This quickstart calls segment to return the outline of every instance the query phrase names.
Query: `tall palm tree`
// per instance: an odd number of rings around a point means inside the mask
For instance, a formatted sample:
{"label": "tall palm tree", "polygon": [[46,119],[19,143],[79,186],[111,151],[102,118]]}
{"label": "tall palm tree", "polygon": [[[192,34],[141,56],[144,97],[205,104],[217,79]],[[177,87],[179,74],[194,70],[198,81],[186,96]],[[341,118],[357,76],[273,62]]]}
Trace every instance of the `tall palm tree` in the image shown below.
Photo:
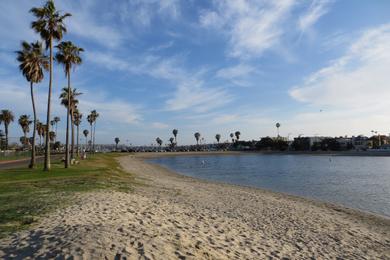
{"label": "tall palm tree", "polygon": [[[50,70],[49,81],[49,88],[47,110],[47,117],[46,132],[49,132],[50,121],[52,84],[53,78],[53,41],[60,41],[62,38],[64,33],[66,33],[66,28],[64,23],[64,19],[72,15],[66,12],[63,16],[57,11],[53,0],[48,0],[43,7],[36,7],[31,9],[30,12],[36,17],[36,21],[32,21],[31,26],[35,32],[39,34],[46,44],[46,49],[50,49],[50,65],[49,72]],[[50,158],[49,135],[46,135],[45,144],[45,149],[44,170],[48,171],[51,167]]]}
{"label": "tall palm tree", "polygon": [[[92,113],[87,116],[87,120],[90,125],[90,130],[91,128],[90,135],[90,144],[92,145],[92,141],[93,129],[93,125],[94,121]],[[92,151],[92,146],[91,146],[89,150],[90,150],[91,153]]]}
{"label": "tall palm tree", "polygon": [[85,137],[86,141],[85,152],[87,150],[88,142],[88,137],[87,139],[89,132],[86,128],[84,131],[83,129],[83,134]]}
{"label": "tall palm tree", "polygon": [[77,149],[77,157],[81,156],[80,155],[79,140],[79,127],[81,123],[82,115],[77,108],[76,108],[73,115],[74,117],[73,124],[77,126],[77,141],[76,145]]}
{"label": "tall palm tree", "polygon": [[238,131],[235,132],[236,140],[236,141],[240,141],[239,140],[241,133]]}
{"label": "tall palm tree", "polygon": [[[29,115],[21,115],[18,120],[18,122],[21,127],[24,134],[24,139],[25,141],[29,139],[27,139],[27,134],[30,130],[30,126],[32,123],[32,122]],[[23,145],[27,145],[27,142],[23,144]]]}
{"label": "tall palm tree", "polygon": [[94,125],[93,132],[91,135],[91,139],[92,137],[93,136],[92,145],[93,152],[95,152],[95,143],[96,127],[96,123],[98,116],[99,118],[99,112],[98,114],[96,110],[92,110],[91,113],[91,115],[93,122]]}
{"label": "tall palm tree", "polygon": [[61,94],[60,93],[61,104],[65,106],[67,109],[67,113],[69,113],[67,116],[67,129],[66,138],[65,159],[65,168],[68,168],[69,162],[69,118],[70,116],[71,128],[71,136],[72,134],[71,142],[70,159],[74,159],[74,112],[77,108],[78,100],[76,97],[82,94],[82,93],[77,92],[77,89],[72,89],[68,88],[63,88]]}
{"label": "tall palm tree", "polygon": [[176,145],[177,143],[177,138],[178,130],[177,129],[173,129],[172,133],[173,133],[175,140]]}
{"label": "tall palm tree", "polygon": [[14,116],[12,112],[13,111],[7,110],[1,110],[0,118],[0,122],[4,123],[5,129],[5,139],[6,137],[5,144],[5,150],[9,149],[8,148],[8,128],[10,123],[14,121]]}
{"label": "tall palm tree", "polygon": [[219,144],[221,136],[220,134],[216,134],[216,136],[215,137],[218,143]]}
{"label": "tall palm tree", "polygon": [[199,132],[196,132],[194,135],[195,138],[198,146],[199,143],[199,141],[201,134]]}
{"label": "tall palm tree", "polygon": [[33,88],[33,84],[39,83],[43,80],[44,76],[44,70],[48,70],[49,66],[49,62],[47,57],[44,53],[42,43],[38,42],[32,43],[30,44],[24,41],[22,44],[22,49],[16,52],[17,54],[17,60],[19,63],[19,68],[22,73],[28,82],[30,82],[30,89],[34,120],[33,129],[32,145],[31,160],[29,166],[31,168],[35,167],[35,145],[37,122],[37,117],[36,112],[34,95]]}
{"label": "tall palm tree", "polygon": [[55,135],[56,133],[55,141],[56,143],[57,132],[58,124],[60,121],[60,117],[56,116],[56,118],[55,116],[53,120],[55,123]]}
{"label": "tall palm tree", "polygon": [[118,145],[120,141],[119,137],[116,137],[114,140],[116,144],[116,152],[118,149]]}
{"label": "tall palm tree", "polygon": [[[78,47],[69,41],[65,41],[67,42],[62,42],[55,47],[59,50],[58,51],[55,57],[55,59],[58,63],[63,65],[66,77],[68,82],[67,93],[67,103],[73,105],[71,101],[71,96],[70,75],[71,69],[77,65],[81,65],[82,61],[80,54],[84,51],[83,49]],[[67,168],[69,163],[69,116],[73,123],[73,117],[72,106],[68,104],[67,109],[67,122],[66,137],[66,141],[65,168]],[[72,143],[71,158],[74,159],[74,126],[72,122]]]}

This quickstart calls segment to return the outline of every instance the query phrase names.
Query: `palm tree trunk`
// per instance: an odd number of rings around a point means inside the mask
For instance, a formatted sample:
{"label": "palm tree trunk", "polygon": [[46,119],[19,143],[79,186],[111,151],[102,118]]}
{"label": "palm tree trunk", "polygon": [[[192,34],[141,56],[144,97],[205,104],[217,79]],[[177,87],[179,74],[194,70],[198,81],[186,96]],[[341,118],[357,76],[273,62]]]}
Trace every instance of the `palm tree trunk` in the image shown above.
{"label": "palm tree trunk", "polygon": [[91,122],[91,126],[90,124],[91,128],[90,143],[90,152],[92,155],[92,142],[93,130],[93,126]]}
{"label": "palm tree trunk", "polygon": [[74,136],[75,138],[74,133],[74,117],[73,110],[72,108],[70,116],[71,120],[71,153],[70,151],[71,155],[70,157],[72,161],[73,158],[74,160],[74,142],[75,144]]}
{"label": "palm tree trunk", "polygon": [[34,120],[33,125],[33,136],[32,145],[31,156],[31,160],[29,166],[29,168],[34,168],[35,166],[35,147],[36,129],[36,125],[37,121],[35,103],[33,91],[33,82],[30,82],[31,97],[32,103]]}
{"label": "palm tree trunk", "polygon": [[6,137],[5,144],[5,150],[8,150],[8,123],[6,122],[4,122],[5,128],[5,133]]}
{"label": "palm tree trunk", "polygon": [[80,151],[79,146],[79,125],[77,125],[77,142],[76,144],[77,154],[78,159],[80,156],[79,149]]}
{"label": "palm tree trunk", "polygon": [[54,123],[56,124],[55,135],[54,143],[55,142],[56,144],[57,140],[56,142],[57,138],[57,130],[58,122]]}
{"label": "palm tree trunk", "polygon": [[86,142],[85,149],[85,153],[83,154],[86,154],[88,147],[88,140],[87,136],[85,136]]}
{"label": "palm tree trunk", "polygon": [[48,99],[47,110],[47,118],[46,131],[47,133],[45,139],[45,152],[44,167],[44,171],[49,171],[51,167],[50,158],[50,145],[49,141],[50,123],[50,118],[51,98],[52,88],[53,68],[53,47],[52,40],[51,36],[49,41],[50,49],[50,66],[49,87]]}
{"label": "palm tree trunk", "polygon": [[65,155],[65,168],[68,168],[69,166],[69,126],[70,108],[70,73],[71,72],[67,71],[68,81],[68,101],[67,108],[66,129],[66,138]]}
{"label": "palm tree trunk", "polygon": [[96,122],[95,120],[94,125],[93,140],[93,153],[95,153],[95,141],[96,127]]}

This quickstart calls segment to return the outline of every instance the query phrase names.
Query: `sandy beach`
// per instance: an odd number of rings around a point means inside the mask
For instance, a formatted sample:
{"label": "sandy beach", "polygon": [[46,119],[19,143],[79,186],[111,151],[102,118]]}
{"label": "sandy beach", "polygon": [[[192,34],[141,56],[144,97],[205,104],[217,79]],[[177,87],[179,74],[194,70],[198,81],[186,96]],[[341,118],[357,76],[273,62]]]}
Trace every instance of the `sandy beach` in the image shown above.
{"label": "sandy beach", "polygon": [[30,230],[20,232],[4,239],[0,240],[0,259],[36,259],[42,258],[71,259],[314,259],[390,259],[390,219],[334,205],[257,189],[203,181],[179,175],[159,166],[144,162],[145,155],[130,155],[118,159],[124,169],[135,176],[136,180],[143,184],[136,186],[134,192],[127,193],[104,191],[77,195],[76,202],[69,207],[55,211],[32,226]]}

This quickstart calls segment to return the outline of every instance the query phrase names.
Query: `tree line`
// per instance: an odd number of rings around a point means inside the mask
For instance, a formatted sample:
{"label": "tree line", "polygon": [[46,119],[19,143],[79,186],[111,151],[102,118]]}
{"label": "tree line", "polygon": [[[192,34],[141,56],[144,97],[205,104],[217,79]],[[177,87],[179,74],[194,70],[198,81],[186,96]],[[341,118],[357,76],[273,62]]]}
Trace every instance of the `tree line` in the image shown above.
{"label": "tree line", "polygon": [[[30,92],[32,105],[33,119],[31,120],[29,115],[21,115],[18,121],[24,133],[24,141],[27,141],[27,134],[30,130],[30,125],[33,124],[33,135],[31,139],[31,159],[29,167],[32,168],[36,166],[36,146],[35,142],[37,133],[44,141],[44,170],[49,171],[51,167],[50,156],[51,149],[50,140],[56,139],[57,135],[57,125],[60,120],[58,117],[51,118],[52,91],[53,81],[53,70],[54,62],[63,67],[65,75],[67,79],[67,87],[63,88],[60,96],[61,104],[67,108],[66,122],[65,161],[64,159],[65,168],[68,168],[71,160],[75,158],[75,125],[77,128],[77,154],[79,157],[79,127],[81,123],[82,115],[78,109],[78,101],[77,97],[82,94],[75,89],[71,87],[71,72],[74,71],[75,67],[82,64],[81,54],[85,51],[70,41],[62,41],[63,37],[67,32],[65,21],[71,17],[71,13],[63,13],[57,10],[53,0],[49,0],[41,7],[34,7],[30,11],[36,19],[30,24],[33,31],[39,35],[41,40],[30,43],[22,41],[20,50],[16,52],[20,70],[23,75],[30,84]],[[46,115],[46,125],[38,121],[36,110],[36,106],[34,96],[34,85],[41,83],[43,80],[47,71],[49,74],[49,80]],[[87,120],[91,127],[91,131],[86,130],[82,131],[86,139],[90,132],[91,145],[90,150],[95,150],[95,141],[96,121],[99,116],[95,109],[87,116]],[[4,123],[5,129],[5,148],[8,149],[8,125],[15,120],[12,111],[6,109],[1,111],[0,119],[0,123]],[[69,140],[69,133],[71,127],[71,140]],[[55,132],[50,129],[55,126]],[[59,44],[54,46],[54,42]]]}

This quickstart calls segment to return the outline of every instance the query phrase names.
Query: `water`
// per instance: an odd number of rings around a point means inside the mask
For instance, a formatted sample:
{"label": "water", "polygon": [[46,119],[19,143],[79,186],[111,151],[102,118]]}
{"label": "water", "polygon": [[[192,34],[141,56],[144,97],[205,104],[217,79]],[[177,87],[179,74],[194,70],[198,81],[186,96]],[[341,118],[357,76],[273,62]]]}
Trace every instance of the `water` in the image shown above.
{"label": "water", "polygon": [[326,201],[383,215],[390,216],[390,157],[333,156],[285,155],[239,154],[241,155],[216,155],[163,157],[150,160],[185,175],[198,178],[261,188]]}

